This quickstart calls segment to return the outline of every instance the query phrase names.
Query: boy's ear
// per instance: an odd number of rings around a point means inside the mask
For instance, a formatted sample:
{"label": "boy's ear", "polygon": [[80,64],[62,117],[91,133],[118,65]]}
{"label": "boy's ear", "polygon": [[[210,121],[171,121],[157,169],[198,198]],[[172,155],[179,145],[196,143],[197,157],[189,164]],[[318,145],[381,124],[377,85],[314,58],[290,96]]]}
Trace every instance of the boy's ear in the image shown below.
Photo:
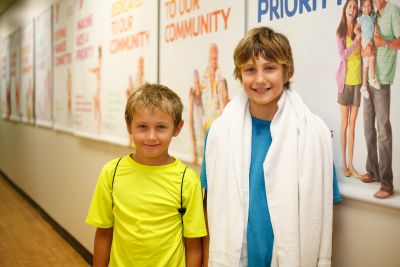
{"label": "boy's ear", "polygon": [[178,136],[184,124],[184,122],[185,121],[181,120],[175,130],[174,137]]}

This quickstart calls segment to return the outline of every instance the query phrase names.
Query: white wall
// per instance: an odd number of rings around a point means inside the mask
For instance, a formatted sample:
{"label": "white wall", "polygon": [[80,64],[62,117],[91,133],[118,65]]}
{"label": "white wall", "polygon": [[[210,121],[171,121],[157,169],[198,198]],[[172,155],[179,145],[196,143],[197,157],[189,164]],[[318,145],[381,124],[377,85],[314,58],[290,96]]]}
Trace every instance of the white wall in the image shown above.
{"label": "white wall", "polygon": [[[45,128],[7,121],[0,120],[0,169],[5,173],[23,190],[33,199],[54,219],[87,248],[92,251],[94,229],[86,225],[84,221],[99,170],[103,164],[112,158],[129,153],[128,149],[114,145],[77,137],[72,135]],[[334,216],[334,229],[333,260],[334,266],[347,267],[371,267],[375,266],[396,267],[400,266],[400,210],[344,198],[344,202],[335,207]],[[4,14],[0,18],[0,40],[38,14],[52,2],[51,0],[19,0]]]}

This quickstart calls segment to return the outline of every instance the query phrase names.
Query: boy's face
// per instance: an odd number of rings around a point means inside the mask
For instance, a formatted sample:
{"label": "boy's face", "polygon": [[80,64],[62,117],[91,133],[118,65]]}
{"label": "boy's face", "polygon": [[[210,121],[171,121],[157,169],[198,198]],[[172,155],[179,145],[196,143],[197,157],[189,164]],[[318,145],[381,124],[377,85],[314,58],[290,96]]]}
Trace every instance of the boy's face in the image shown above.
{"label": "boy's face", "polygon": [[261,118],[263,114],[269,114],[277,109],[277,103],[283,92],[285,83],[283,69],[282,65],[280,64],[268,61],[259,56],[256,60],[250,59],[241,67],[242,84],[249,99],[250,110],[253,116]]}
{"label": "boy's face", "polygon": [[178,135],[183,125],[183,120],[176,128],[171,115],[160,110],[152,110],[145,108],[140,108],[135,111],[132,122],[129,128],[131,134],[136,148],[135,159],[137,162],[145,165],[164,165],[170,163],[170,157],[168,153],[169,145],[173,137]]}

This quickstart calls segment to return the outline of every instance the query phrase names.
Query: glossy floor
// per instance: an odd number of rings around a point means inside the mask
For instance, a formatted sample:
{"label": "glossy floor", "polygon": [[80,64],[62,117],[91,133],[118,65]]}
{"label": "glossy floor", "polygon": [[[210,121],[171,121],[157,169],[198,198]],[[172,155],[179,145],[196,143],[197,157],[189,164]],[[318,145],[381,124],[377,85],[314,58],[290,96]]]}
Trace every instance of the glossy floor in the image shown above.
{"label": "glossy floor", "polygon": [[70,267],[89,266],[81,256],[49,225],[33,207],[23,199],[0,174],[0,267],[12,267],[27,266],[31,267],[38,266],[61,266]]}

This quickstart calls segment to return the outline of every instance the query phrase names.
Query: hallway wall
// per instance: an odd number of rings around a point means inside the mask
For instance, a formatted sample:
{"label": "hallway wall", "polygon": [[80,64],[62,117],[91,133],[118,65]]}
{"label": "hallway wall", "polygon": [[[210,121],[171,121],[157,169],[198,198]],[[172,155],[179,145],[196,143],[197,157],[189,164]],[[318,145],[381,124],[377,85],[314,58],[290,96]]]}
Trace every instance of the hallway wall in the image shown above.
{"label": "hallway wall", "polygon": [[[49,129],[0,119],[0,169],[10,178],[50,215],[55,220],[88,249],[92,251],[94,228],[87,226],[84,222],[99,171],[103,164],[112,158],[129,153],[129,149],[115,145],[87,139]],[[343,202],[334,208],[334,229],[333,260],[334,266],[351,267],[385,266],[390,267],[400,266],[400,210],[366,203],[344,198]],[[17,2],[0,17],[0,40],[21,25],[38,14],[52,2],[51,0],[22,0]]]}

